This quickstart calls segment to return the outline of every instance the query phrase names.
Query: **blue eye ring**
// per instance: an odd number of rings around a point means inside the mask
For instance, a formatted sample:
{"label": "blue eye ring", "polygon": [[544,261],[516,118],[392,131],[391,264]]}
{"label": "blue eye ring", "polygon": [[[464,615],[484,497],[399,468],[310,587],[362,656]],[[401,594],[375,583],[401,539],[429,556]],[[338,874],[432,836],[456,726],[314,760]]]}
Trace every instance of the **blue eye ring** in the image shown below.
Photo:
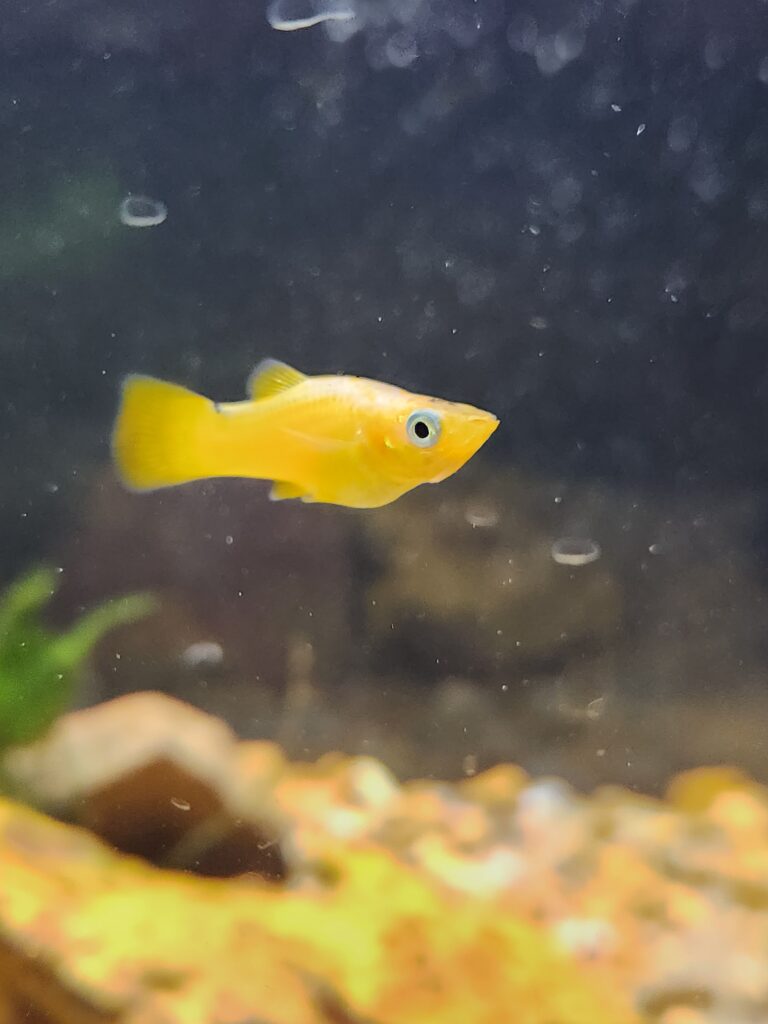
{"label": "blue eye ring", "polygon": [[430,410],[417,410],[410,414],[406,423],[406,431],[409,441],[416,446],[422,448],[429,448],[434,446],[439,439],[442,427],[441,419],[438,414]]}

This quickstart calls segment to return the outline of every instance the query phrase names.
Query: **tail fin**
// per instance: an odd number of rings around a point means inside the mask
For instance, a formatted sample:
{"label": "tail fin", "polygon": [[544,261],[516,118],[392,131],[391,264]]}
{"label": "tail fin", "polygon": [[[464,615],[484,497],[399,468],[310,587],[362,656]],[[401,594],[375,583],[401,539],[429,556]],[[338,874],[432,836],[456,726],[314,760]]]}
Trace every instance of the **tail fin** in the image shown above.
{"label": "tail fin", "polygon": [[210,427],[216,410],[210,400],[183,387],[147,376],[131,375],[123,383],[121,401],[112,438],[113,459],[122,482],[131,490],[146,491],[179,484],[213,475],[209,455]]}

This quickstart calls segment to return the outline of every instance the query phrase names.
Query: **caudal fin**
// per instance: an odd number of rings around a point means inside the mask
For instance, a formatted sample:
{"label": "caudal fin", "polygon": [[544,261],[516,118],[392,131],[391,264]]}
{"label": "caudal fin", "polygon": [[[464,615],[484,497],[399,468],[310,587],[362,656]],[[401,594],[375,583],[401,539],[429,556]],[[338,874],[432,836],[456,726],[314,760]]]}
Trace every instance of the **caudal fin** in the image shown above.
{"label": "caudal fin", "polygon": [[211,476],[210,443],[210,428],[216,409],[210,400],[183,387],[147,376],[130,375],[123,383],[121,400],[112,439],[113,459],[122,483],[131,490],[146,491],[175,485]]}

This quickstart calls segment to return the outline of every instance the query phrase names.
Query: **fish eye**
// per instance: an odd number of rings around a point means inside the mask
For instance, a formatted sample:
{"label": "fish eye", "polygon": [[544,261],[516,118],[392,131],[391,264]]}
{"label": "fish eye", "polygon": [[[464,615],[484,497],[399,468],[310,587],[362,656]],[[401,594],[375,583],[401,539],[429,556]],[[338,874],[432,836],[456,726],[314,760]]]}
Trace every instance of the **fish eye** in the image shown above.
{"label": "fish eye", "polygon": [[441,430],[441,420],[437,414],[428,410],[417,410],[410,415],[406,424],[406,430],[409,440],[418,447],[426,448],[434,446],[438,441]]}

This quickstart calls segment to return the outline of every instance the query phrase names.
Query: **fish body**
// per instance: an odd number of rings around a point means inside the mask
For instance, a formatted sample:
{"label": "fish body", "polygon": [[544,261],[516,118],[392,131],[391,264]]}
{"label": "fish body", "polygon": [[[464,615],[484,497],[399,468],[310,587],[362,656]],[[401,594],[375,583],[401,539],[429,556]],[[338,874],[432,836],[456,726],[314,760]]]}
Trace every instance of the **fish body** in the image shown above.
{"label": "fish body", "polygon": [[360,377],[332,375],[308,376],[276,360],[264,360],[249,378],[247,401],[220,404],[178,385],[144,376],[129,376],[124,382],[112,443],[115,465],[124,484],[132,490],[147,491],[215,477],[240,477],[272,480],[273,499],[294,498],[367,509],[388,504],[419,484],[440,482],[458,470],[482,445],[499,425],[496,416],[470,406],[411,393],[396,386]]}

